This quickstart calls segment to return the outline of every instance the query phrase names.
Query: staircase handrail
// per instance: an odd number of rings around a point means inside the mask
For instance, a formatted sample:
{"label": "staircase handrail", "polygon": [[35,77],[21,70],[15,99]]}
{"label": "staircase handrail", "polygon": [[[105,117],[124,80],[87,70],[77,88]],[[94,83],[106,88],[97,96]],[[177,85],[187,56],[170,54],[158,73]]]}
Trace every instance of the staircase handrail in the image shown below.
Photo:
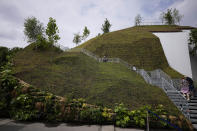
{"label": "staircase handrail", "polygon": [[138,71],[137,71],[144,79],[147,83],[152,84],[152,81],[150,77],[147,72],[143,69],[138,69]]}
{"label": "staircase handrail", "polygon": [[[186,99],[180,92],[181,91],[173,90],[173,92],[175,92],[179,94],[179,97],[180,95],[182,99],[179,99],[179,102],[181,106],[181,110],[180,108],[181,112],[183,112],[183,113],[185,116],[186,117],[189,119],[190,119],[190,115],[188,111],[189,109],[188,103]],[[173,84],[169,83],[168,81],[163,78],[162,77],[162,82],[163,82],[169,86],[173,89],[174,88]],[[165,90],[166,94],[169,95],[169,92],[172,92],[166,89]],[[186,107],[186,111],[188,112],[184,112],[183,108]]]}
{"label": "staircase handrail", "polygon": [[[157,78],[162,80],[161,83],[162,88],[167,95],[168,95],[168,92],[171,92],[162,84],[167,84],[167,85],[172,88],[170,89],[175,89],[172,91],[176,91],[180,96],[184,98],[183,101],[180,99],[180,102],[183,108],[184,104],[186,108],[189,109],[188,106],[188,102],[186,101],[184,96],[175,88],[173,84],[174,84],[173,81],[170,76],[169,76],[164,72],[160,69],[157,69],[153,71],[150,71],[150,73],[155,73]],[[137,71],[136,72],[142,76],[147,83],[152,84],[153,84],[153,82],[151,78],[148,74],[144,69],[137,69]],[[114,62],[119,63],[123,65],[124,65],[130,69],[132,69],[133,65],[130,64],[123,60],[119,58],[106,58],[110,61],[107,62]],[[94,58],[95,59],[100,62],[103,62],[103,58],[101,58],[89,51],[83,48],[81,48],[81,52],[82,52],[87,55]],[[185,112],[183,112],[184,111],[180,109],[183,113],[186,117],[190,119],[189,113],[185,114]]]}
{"label": "staircase handrail", "polygon": [[[148,109],[146,109],[148,113],[154,115],[156,117],[160,120],[164,122],[173,127],[179,131],[181,131],[183,130],[179,127],[171,123],[170,121],[166,120],[165,119],[160,117],[160,116],[153,112]],[[149,129],[148,128],[148,130],[149,130]]]}
{"label": "staircase handrail", "polygon": [[170,83],[174,83],[173,82],[170,76],[168,75],[160,69],[156,69],[156,70],[159,74],[160,77],[162,77]]}

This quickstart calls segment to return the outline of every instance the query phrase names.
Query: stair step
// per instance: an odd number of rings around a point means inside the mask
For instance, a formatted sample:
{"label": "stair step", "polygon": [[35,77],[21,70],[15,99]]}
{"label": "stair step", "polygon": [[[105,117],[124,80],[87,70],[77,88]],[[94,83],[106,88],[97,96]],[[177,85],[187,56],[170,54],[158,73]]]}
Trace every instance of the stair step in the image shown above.
{"label": "stair step", "polygon": [[[170,99],[175,103],[179,103],[180,101],[179,99]],[[187,103],[187,101],[185,100],[181,101],[183,102]]]}
{"label": "stair step", "polygon": [[187,109],[187,106],[177,106],[180,110],[182,108],[183,109]]}
{"label": "stair step", "polygon": [[167,95],[170,96],[182,96],[178,93],[169,93],[169,91]]}
{"label": "stair step", "polygon": [[173,93],[171,94],[175,93],[179,93],[176,91],[171,91],[167,93]]}
{"label": "stair step", "polygon": [[190,114],[197,114],[197,110],[190,110]]}
{"label": "stair step", "polygon": [[175,96],[173,97],[174,96],[168,98],[175,99],[185,100],[183,97],[179,96]]}
{"label": "stair step", "polygon": [[197,110],[197,106],[189,106],[189,109],[192,110]]}
{"label": "stair step", "polygon": [[192,124],[195,130],[196,128],[197,130],[197,124]]}
{"label": "stair step", "polygon": [[192,100],[197,100],[197,97],[193,97],[193,98],[190,99]]}
{"label": "stair step", "polygon": [[190,100],[189,103],[197,103],[197,100]]}
{"label": "stair step", "polygon": [[[181,109],[182,106],[179,104],[175,104],[177,107]],[[183,108],[186,108],[186,106],[183,106]]]}
{"label": "stair step", "polygon": [[175,98],[169,98],[173,101],[180,102],[186,102],[186,100],[185,99]]}
{"label": "stair step", "polygon": [[188,103],[189,106],[197,106],[197,103]]}
{"label": "stair step", "polygon": [[193,118],[197,118],[197,114],[190,114],[190,117]]}
{"label": "stair step", "polygon": [[166,94],[169,96],[180,96],[180,94],[176,93],[177,94],[173,93],[168,94],[170,93]]}
{"label": "stair step", "polygon": [[194,123],[197,124],[197,119],[191,119],[189,120],[193,123],[192,124]]}
{"label": "stair step", "polygon": [[[167,92],[170,94],[181,94],[176,90],[174,90],[172,91]],[[174,87],[174,89],[175,89],[175,88]]]}

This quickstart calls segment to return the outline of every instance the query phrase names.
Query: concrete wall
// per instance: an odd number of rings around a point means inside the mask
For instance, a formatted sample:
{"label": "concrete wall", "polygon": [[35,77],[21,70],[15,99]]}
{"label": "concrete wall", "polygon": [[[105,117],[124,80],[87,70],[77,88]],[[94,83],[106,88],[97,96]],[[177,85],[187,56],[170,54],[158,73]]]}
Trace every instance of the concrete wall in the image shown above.
{"label": "concrete wall", "polygon": [[191,65],[192,71],[193,79],[197,81],[197,56],[190,56]]}
{"label": "concrete wall", "polygon": [[183,30],[183,32],[158,33],[154,33],[160,40],[166,57],[168,62],[171,67],[184,75],[191,77],[192,77],[192,70],[191,65],[189,52],[188,45],[188,40],[190,31],[188,30]]}

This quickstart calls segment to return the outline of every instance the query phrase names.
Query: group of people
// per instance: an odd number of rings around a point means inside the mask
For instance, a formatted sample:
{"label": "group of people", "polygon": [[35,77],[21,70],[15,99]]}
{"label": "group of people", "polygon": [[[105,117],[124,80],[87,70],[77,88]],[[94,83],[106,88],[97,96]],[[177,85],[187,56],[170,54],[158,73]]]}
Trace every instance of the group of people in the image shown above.
{"label": "group of people", "polygon": [[181,81],[181,87],[182,85],[181,89],[181,93],[183,93],[183,95],[188,99],[186,100],[190,100],[191,97],[194,97],[194,87],[193,80],[189,77],[183,77]]}

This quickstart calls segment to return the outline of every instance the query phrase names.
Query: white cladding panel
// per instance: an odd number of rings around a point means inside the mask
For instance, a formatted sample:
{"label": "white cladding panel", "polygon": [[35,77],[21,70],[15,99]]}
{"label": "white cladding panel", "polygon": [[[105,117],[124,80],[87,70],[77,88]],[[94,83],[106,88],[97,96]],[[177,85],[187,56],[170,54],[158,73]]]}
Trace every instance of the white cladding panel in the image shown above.
{"label": "white cladding panel", "polygon": [[190,60],[188,45],[188,40],[190,31],[188,30],[183,30],[183,32],[179,32],[161,33],[152,33],[154,34],[158,37],[159,37],[161,43],[166,57],[168,62],[171,67],[184,75],[191,77],[192,77],[191,63]]}

